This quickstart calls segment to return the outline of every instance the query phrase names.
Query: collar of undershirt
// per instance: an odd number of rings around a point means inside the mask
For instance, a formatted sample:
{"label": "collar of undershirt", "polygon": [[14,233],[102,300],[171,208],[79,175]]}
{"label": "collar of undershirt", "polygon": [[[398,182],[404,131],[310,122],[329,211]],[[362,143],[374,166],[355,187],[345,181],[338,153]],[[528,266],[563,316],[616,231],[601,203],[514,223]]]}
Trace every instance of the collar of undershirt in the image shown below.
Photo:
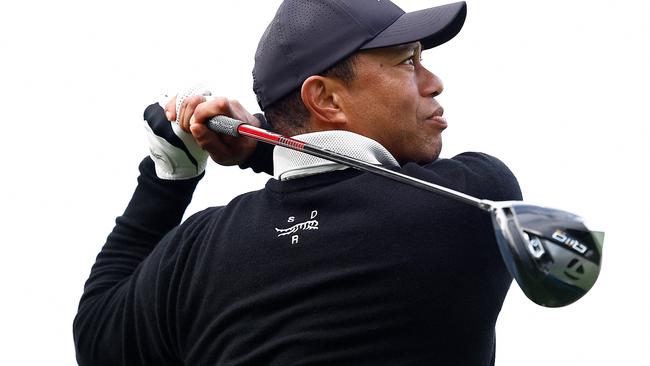
{"label": "collar of undershirt", "polygon": [[[311,144],[376,165],[382,165],[388,168],[400,166],[396,160],[381,144],[367,137],[347,131],[321,131],[294,136],[295,139]],[[340,164],[293,150],[276,146],[273,153],[274,173],[275,178],[282,181],[304,177],[322,173],[345,169],[349,167]]]}

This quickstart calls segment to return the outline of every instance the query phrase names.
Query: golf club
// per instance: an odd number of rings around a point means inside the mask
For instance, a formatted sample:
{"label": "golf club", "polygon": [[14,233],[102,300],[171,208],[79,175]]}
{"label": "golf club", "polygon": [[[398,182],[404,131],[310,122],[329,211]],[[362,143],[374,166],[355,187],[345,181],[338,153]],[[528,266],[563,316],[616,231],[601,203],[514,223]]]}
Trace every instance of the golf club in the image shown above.
{"label": "golf club", "polygon": [[492,201],[473,197],[466,194],[375,165],[311,144],[277,134],[225,116],[215,116],[207,124],[212,131],[233,136],[245,136],[260,141],[298,151],[364,171],[373,173],[468,204],[488,212],[491,217],[499,249],[507,268],[527,297],[538,305],[549,307],[561,307],[572,303],[581,298],[594,284],[599,274],[601,261],[604,233],[589,230],[581,217],[565,211],[527,204],[521,201]]}

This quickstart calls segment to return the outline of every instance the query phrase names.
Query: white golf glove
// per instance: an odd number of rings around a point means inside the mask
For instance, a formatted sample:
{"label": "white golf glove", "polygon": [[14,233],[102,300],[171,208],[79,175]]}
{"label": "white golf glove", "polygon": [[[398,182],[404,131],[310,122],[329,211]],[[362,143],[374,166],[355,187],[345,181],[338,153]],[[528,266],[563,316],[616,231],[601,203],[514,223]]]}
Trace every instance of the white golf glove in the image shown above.
{"label": "white golf glove", "polygon": [[[166,119],[164,107],[171,97],[162,96],[157,103],[151,105],[144,111],[144,124],[150,147],[150,155],[155,164],[156,175],[161,179],[170,180],[179,180],[188,179],[199,176],[205,169],[209,154],[198,145],[191,134],[183,131],[177,121],[172,123]],[[211,95],[209,90],[199,87],[195,87],[177,95],[176,114],[178,119],[180,106],[185,98],[196,95],[202,95],[207,96]]]}

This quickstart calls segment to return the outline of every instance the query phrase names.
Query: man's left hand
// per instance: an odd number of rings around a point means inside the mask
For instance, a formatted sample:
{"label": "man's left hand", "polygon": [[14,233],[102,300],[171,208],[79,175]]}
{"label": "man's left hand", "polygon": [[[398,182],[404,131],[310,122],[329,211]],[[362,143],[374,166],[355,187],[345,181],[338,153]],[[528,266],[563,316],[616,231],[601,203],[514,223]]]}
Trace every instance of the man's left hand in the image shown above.
{"label": "man's left hand", "polygon": [[[163,96],[159,102],[148,106],[144,113],[144,125],[149,143],[150,155],[155,164],[156,175],[161,179],[170,180],[181,180],[196,177],[202,174],[206,166],[208,154],[195,140],[191,134],[183,130],[179,124],[170,122],[165,115],[163,107],[170,98]],[[199,94],[198,98],[204,98],[204,95],[209,95],[209,91],[191,90],[192,95]]]}

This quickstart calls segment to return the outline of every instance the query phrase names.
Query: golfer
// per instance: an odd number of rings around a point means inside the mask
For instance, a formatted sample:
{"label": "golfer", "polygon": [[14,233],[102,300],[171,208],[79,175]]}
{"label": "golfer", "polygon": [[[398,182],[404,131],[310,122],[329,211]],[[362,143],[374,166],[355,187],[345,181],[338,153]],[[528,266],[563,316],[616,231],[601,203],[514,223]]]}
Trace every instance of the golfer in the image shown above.
{"label": "golfer", "polygon": [[[217,135],[206,128],[205,121],[216,115],[227,115],[311,143],[475,196],[497,201],[522,199],[517,180],[503,163],[483,153],[465,153],[441,160],[442,134],[447,125],[442,106],[434,98],[444,90],[441,80],[421,64],[421,52],[451,40],[462,28],[467,10],[463,1],[406,14],[389,0],[285,0],[262,36],[255,57],[253,88],[264,115],[252,116],[236,102],[223,98],[209,99],[196,89],[170,102],[150,105],[144,113],[152,155],[141,162],[137,188],[93,265],[73,327],[79,365],[494,365],[495,323],[512,280],[500,256],[488,214],[454,200],[293,151],[248,140]],[[203,172],[209,154],[216,162],[274,174],[262,190],[243,194],[222,207],[211,207],[180,221]]]}

